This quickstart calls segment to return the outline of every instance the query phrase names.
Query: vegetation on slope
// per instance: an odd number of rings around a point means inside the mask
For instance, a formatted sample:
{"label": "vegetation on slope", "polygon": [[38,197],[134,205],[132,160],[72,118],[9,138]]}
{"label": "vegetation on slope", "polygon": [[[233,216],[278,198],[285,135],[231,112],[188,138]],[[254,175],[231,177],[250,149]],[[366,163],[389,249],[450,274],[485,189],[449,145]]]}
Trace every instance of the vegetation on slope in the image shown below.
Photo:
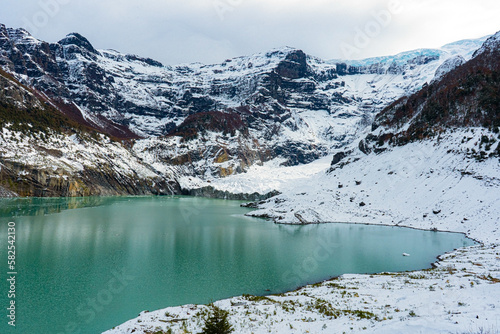
{"label": "vegetation on slope", "polygon": [[375,146],[382,146],[387,142],[394,145],[403,145],[409,142],[435,136],[447,129],[473,127],[481,127],[486,128],[495,133],[499,133],[500,121],[500,49],[496,49],[479,54],[471,60],[449,72],[440,80],[424,86],[420,91],[408,97],[404,97],[395,102],[378,114],[372,127],[373,132],[382,126],[382,131],[377,135],[369,135],[366,140],[377,143]]}

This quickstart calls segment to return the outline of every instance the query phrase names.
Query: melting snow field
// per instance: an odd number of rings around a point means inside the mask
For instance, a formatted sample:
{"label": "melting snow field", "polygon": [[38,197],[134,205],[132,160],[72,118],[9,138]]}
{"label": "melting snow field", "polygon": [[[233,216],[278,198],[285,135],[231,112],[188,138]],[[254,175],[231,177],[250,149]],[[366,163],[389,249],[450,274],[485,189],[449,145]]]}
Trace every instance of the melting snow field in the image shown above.
{"label": "melting snow field", "polygon": [[[483,244],[458,250],[442,256],[433,269],[403,273],[385,273],[374,275],[355,275],[347,274],[335,279],[277,296],[259,297],[244,296],[216,302],[216,305],[230,312],[230,321],[238,333],[457,333],[497,333],[500,329],[500,235],[498,228],[500,213],[500,166],[497,157],[480,162],[466,153],[468,147],[476,147],[483,130],[452,131],[439,139],[439,144],[430,141],[412,143],[403,147],[391,148],[379,155],[355,153],[341,161],[328,174],[329,162],[326,158],[309,165],[293,167],[279,167],[279,161],[252,168],[246,173],[210,183],[217,189],[246,193],[278,190],[283,194],[260,203],[260,209],[250,215],[271,217],[276,222],[290,224],[330,222],[344,222],[394,225],[465,233]],[[105,333],[141,333],[172,329],[173,333],[199,332],[203,324],[204,305],[186,305],[145,313]],[[185,182],[197,183],[192,179]]]}

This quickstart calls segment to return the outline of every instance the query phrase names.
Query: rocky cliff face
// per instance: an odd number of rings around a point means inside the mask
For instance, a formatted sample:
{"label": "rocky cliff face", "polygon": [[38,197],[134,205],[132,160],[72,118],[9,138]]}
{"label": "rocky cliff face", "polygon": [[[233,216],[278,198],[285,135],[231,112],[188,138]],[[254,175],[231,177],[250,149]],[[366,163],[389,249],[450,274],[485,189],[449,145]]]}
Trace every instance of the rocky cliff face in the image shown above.
{"label": "rocky cliff face", "polygon": [[0,172],[0,180],[1,188],[8,192],[3,197],[19,196],[24,197],[68,197],[101,196],[146,195],[163,195],[180,194],[181,190],[175,181],[169,181],[160,177],[143,179],[128,175],[122,175],[113,170],[113,166],[101,166],[97,168],[88,167],[76,173],[59,168],[55,170],[48,168],[40,168],[13,162],[8,160],[0,159],[0,164],[2,168]]}
{"label": "rocky cliff face", "polygon": [[[76,33],[70,34],[57,43],[48,43],[35,39],[25,30],[7,28],[0,24],[0,65],[25,83],[43,92],[56,101],[67,115],[99,130],[119,138],[162,136],[179,133],[188,116],[202,112],[214,112],[235,113],[243,119],[246,127],[244,135],[234,138],[248,147],[257,142],[260,149],[270,152],[269,159],[279,156],[289,159],[288,164],[305,163],[324,155],[352,140],[358,130],[370,122],[372,116],[400,96],[415,91],[432,78],[437,67],[444,61],[458,52],[465,55],[471,50],[424,50],[359,63],[325,62],[292,48],[283,48],[256,55],[231,59],[216,65],[193,64],[171,67],[150,59],[109,50],[96,50],[87,39]],[[213,147],[220,147],[213,141]]]}

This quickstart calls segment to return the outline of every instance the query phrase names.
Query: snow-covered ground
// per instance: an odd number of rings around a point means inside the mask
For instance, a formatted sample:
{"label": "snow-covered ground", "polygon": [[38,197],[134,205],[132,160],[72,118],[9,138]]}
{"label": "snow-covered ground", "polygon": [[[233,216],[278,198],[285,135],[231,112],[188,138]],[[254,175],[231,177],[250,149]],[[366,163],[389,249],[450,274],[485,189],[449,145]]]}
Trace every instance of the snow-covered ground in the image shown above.
{"label": "snow-covered ground", "polygon": [[[462,333],[496,333],[500,331],[500,233],[498,229],[500,213],[500,165],[497,157],[479,161],[471,153],[473,148],[477,150],[482,135],[493,135],[481,129],[454,130],[433,141],[415,142],[402,147],[390,148],[381,155],[354,153],[340,162],[328,174],[329,160],[324,159],[309,165],[290,167],[279,167],[279,161],[252,167],[248,173],[212,181],[211,185],[217,189],[246,193],[279,190],[282,194],[262,203],[252,215],[268,216],[281,223],[347,222],[407,226],[415,228],[462,232],[479,241],[480,245],[458,250],[442,256],[435,269],[403,273],[386,273],[375,275],[344,275],[336,279],[277,296],[260,297],[244,296],[216,302],[216,305],[230,312],[230,321],[238,333]],[[105,333],[146,333],[171,329],[173,333],[200,332],[208,307],[203,305],[186,305],[145,313]],[[184,182],[194,185],[196,180],[191,179]]]}
{"label": "snow-covered ground", "polygon": [[[365,155],[359,151],[346,159],[354,162],[343,165],[344,159],[329,173],[321,173],[314,177],[282,186],[280,190],[283,194],[262,204],[260,210],[254,211],[251,215],[265,215],[274,218],[276,222],[290,224],[328,222],[346,222],[396,225],[418,228],[462,232],[474,239],[490,243],[500,242],[500,233],[497,227],[500,215],[500,166],[498,158],[491,158],[481,161],[467,155],[467,150],[477,149],[481,135],[488,133],[480,129],[443,134],[438,145],[435,141],[417,142],[395,148],[389,148],[385,153]],[[459,146],[463,151],[453,153]],[[230,181],[225,179],[221,187]]]}
{"label": "snow-covered ground", "polygon": [[281,191],[289,184],[310,179],[312,177],[317,174],[324,174],[330,165],[331,161],[331,157],[324,157],[306,165],[288,166],[289,167],[279,166],[287,159],[278,158],[266,163],[261,166],[255,165],[251,166],[246,173],[233,175],[226,178],[220,178],[214,177],[207,179],[202,179],[191,176],[184,176],[179,179],[182,188],[187,189],[201,188],[208,186],[213,186],[216,190],[227,191],[235,194],[244,193],[255,193],[266,194],[273,191]]}

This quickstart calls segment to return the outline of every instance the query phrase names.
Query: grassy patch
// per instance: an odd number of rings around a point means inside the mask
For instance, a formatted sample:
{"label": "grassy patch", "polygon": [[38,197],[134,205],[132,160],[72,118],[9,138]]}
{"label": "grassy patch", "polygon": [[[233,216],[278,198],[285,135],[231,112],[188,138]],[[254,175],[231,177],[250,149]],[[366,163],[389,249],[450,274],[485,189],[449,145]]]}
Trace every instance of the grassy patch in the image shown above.
{"label": "grassy patch", "polygon": [[427,277],[423,274],[411,274],[407,276],[411,279],[426,279]]}
{"label": "grassy patch", "polygon": [[49,130],[52,130],[58,133],[67,132],[71,132],[75,130],[85,130],[87,129],[56,110],[46,105],[44,109],[31,108],[27,110],[23,110],[2,101],[0,101],[0,129],[7,125],[5,124],[10,124],[10,130],[21,132],[25,134],[30,133],[35,133],[42,134],[43,137],[47,135]]}
{"label": "grassy patch", "polygon": [[342,315],[347,316],[353,316],[359,319],[371,319],[378,320],[378,317],[373,313],[368,311],[358,310],[343,310],[335,308],[328,302],[322,299],[318,299],[313,303],[309,303],[306,308],[306,309],[312,312],[316,312],[324,316],[336,319]]}
{"label": "grassy patch", "polygon": [[265,296],[258,296],[246,294],[245,294],[241,296],[243,297],[243,298],[251,302],[266,302],[275,303],[277,302]]}
{"label": "grassy patch", "polygon": [[480,276],[478,276],[479,279],[486,280],[492,283],[500,283],[500,279],[496,278],[491,276],[491,274],[487,276],[484,275]]}

